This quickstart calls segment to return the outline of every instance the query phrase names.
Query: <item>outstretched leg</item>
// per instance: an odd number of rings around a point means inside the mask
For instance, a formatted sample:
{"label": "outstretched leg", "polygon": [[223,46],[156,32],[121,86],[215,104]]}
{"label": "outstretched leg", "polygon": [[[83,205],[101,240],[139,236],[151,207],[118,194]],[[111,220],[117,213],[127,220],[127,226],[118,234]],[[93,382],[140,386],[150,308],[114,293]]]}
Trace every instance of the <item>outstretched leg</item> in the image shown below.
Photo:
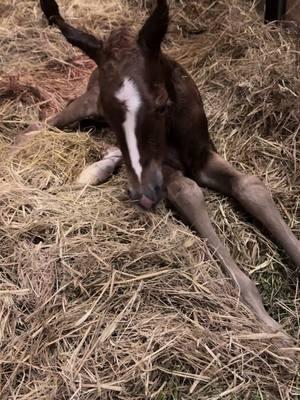
{"label": "outstretched leg", "polygon": [[167,195],[170,202],[184,218],[188,222],[193,226],[202,238],[207,239],[209,247],[213,250],[224,268],[231,277],[238,288],[242,299],[250,308],[260,321],[261,320],[272,331],[277,331],[282,328],[277,322],[268,315],[263,305],[261,297],[253,281],[241,271],[235,263],[227,249],[218,237],[210,221],[206,207],[203,194],[201,188],[192,180],[183,176],[181,172],[172,170],[168,173],[167,184]]}
{"label": "outstretched leg", "polygon": [[34,123],[28,127],[25,131],[17,135],[15,140],[15,144],[19,144],[23,142],[30,137],[35,135],[47,125],[61,129],[65,127],[69,126],[84,119],[92,118],[97,116],[97,100],[90,92],[86,92],[66,106],[61,112],[59,112],[45,121],[41,122]]}
{"label": "outstretched leg", "polygon": [[47,120],[47,124],[54,127],[61,129],[67,126],[69,126],[84,119],[92,118],[97,116],[97,97],[92,93],[86,92],[66,106],[64,110],[51,117]]}
{"label": "outstretched leg", "polygon": [[85,119],[102,119],[103,112],[99,98],[100,92],[98,80],[99,80],[99,70],[95,69],[92,73],[89,80],[86,92],[71,102],[60,112],[49,118],[43,122],[37,122],[32,124],[23,132],[17,135],[15,140],[15,144],[19,144],[23,142],[31,136],[35,135],[47,125],[61,129],[68,126]]}
{"label": "outstretched leg", "polygon": [[232,166],[215,152],[211,152],[205,165],[195,178],[199,184],[233,197],[269,231],[273,237],[285,250],[297,266],[300,267],[300,243],[282,218],[269,192],[263,183],[257,177],[245,175],[239,172]]}

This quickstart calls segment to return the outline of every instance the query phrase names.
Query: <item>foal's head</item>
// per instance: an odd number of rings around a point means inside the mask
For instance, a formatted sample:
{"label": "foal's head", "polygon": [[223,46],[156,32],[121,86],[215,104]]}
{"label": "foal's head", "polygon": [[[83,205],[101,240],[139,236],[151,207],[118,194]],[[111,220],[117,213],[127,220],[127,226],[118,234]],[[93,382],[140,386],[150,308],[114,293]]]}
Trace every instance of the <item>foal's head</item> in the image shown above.
{"label": "foal's head", "polygon": [[99,62],[100,76],[101,99],[105,116],[111,126],[116,133],[123,155],[127,169],[129,184],[129,194],[132,199],[138,201],[144,208],[151,208],[161,199],[163,182],[162,169],[162,162],[164,154],[166,123],[166,114],[168,102],[168,94],[165,84],[165,72],[162,64],[161,43],[168,28],[168,7],[166,1],[161,0],[152,14],[137,35],[133,37],[125,30],[113,32],[103,48],[100,64]]}
{"label": "foal's head", "polygon": [[86,54],[96,62],[100,71],[100,82],[101,100],[105,118],[117,135],[127,168],[129,183],[129,193],[132,199],[137,200],[144,208],[151,208],[161,199],[163,182],[162,169],[166,131],[166,113],[168,102],[168,94],[165,84],[166,79],[161,50],[161,44],[168,28],[169,17],[167,0],[158,0],[155,9],[136,36],[131,35],[128,29],[122,29],[112,32],[109,38],[104,42],[67,24],[60,14],[56,0],[40,0],[42,8],[49,22],[56,24],[69,42],[83,50]]}

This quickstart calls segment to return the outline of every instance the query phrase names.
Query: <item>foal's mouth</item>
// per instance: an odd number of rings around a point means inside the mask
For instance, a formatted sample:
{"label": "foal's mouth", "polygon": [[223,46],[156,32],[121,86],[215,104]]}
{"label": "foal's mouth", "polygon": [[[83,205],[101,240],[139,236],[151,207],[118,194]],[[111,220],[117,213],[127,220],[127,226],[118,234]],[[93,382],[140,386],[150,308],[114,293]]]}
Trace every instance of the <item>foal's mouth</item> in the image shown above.
{"label": "foal's mouth", "polygon": [[140,195],[136,195],[132,194],[130,190],[128,190],[128,194],[130,199],[135,203],[145,210],[150,210],[155,208],[160,202],[164,197],[163,191],[160,189],[154,192],[155,194],[151,193],[151,197],[145,193],[144,193]]}
{"label": "foal's mouth", "polygon": [[152,209],[157,205],[159,201],[156,201],[156,202],[144,195],[143,194],[139,201],[139,205],[144,209],[148,210]]}

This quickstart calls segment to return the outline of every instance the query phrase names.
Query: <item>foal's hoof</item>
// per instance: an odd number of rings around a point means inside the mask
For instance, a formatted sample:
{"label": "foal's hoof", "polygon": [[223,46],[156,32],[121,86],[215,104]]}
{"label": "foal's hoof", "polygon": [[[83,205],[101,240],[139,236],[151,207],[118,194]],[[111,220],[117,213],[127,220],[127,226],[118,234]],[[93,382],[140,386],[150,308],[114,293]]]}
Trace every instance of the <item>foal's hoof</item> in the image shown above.
{"label": "foal's hoof", "polygon": [[31,124],[27,129],[20,133],[16,135],[15,139],[14,140],[14,146],[19,147],[25,144],[29,138],[30,139],[33,136],[37,135],[43,128],[44,127],[42,123],[38,122]]}
{"label": "foal's hoof", "polygon": [[101,164],[101,161],[92,164],[85,168],[81,173],[78,178],[76,183],[77,183],[84,186],[87,185],[93,186],[97,185],[106,180],[111,175],[111,171]]}
{"label": "foal's hoof", "polygon": [[109,147],[106,151],[103,159],[90,165],[83,170],[77,180],[77,183],[81,185],[89,185],[94,186],[104,182],[111,176],[116,168],[121,165],[122,158],[121,151],[116,147]]}
{"label": "foal's hoof", "polygon": [[44,124],[41,122],[37,122],[30,124],[28,128],[22,133],[27,134],[29,134],[35,132],[37,132],[43,129],[44,128]]}
{"label": "foal's hoof", "polygon": [[278,334],[273,335],[278,339],[278,353],[281,357],[288,358],[294,362],[298,362],[296,361],[300,359],[299,358],[300,355],[299,350],[295,345],[295,340],[288,334],[283,330],[282,329],[276,333]]}

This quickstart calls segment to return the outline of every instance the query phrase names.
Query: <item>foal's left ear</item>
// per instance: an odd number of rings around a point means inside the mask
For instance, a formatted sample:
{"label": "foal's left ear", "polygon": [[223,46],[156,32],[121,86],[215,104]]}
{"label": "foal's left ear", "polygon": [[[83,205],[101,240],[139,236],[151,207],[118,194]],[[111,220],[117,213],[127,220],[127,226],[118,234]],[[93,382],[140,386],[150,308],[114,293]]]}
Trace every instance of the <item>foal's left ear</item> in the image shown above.
{"label": "foal's left ear", "polygon": [[141,47],[149,54],[154,56],[158,56],[160,51],[160,47],[168,28],[169,20],[169,9],[168,5],[167,0],[157,0],[157,4],[156,7],[141,29],[138,36],[138,42]]}

